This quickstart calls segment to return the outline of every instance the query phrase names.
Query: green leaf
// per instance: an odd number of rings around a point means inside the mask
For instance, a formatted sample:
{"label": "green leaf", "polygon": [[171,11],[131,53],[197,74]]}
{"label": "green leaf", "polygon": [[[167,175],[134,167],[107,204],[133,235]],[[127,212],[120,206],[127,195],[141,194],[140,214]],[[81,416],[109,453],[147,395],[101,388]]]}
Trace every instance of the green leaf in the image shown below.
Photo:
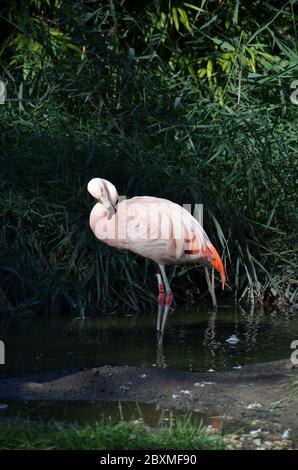
{"label": "green leaf", "polygon": [[235,47],[229,42],[227,41],[223,41],[225,42],[222,42],[220,46],[221,46],[221,49],[224,49],[230,51],[235,51]]}
{"label": "green leaf", "polygon": [[197,11],[204,13],[206,13],[206,10],[203,9],[195,5],[184,2],[183,1],[183,5],[184,5]]}
{"label": "green leaf", "polygon": [[86,13],[83,18],[82,23],[83,24],[90,20],[93,17],[98,13],[97,9],[96,11]]}
{"label": "green leaf", "polygon": [[207,76],[209,80],[211,79],[213,68],[213,64],[211,60],[209,59],[207,63]]}
{"label": "green leaf", "polygon": [[240,1],[241,0],[237,0],[236,3],[233,16],[233,22],[234,24],[238,24],[239,7]]}
{"label": "green leaf", "polygon": [[187,14],[186,13],[184,9],[178,8],[178,9],[180,16],[181,21],[185,28],[192,34],[193,34],[192,28],[190,26]]}
{"label": "green leaf", "polygon": [[173,7],[172,10],[173,19],[176,30],[179,31],[179,22],[178,17],[177,8]]}

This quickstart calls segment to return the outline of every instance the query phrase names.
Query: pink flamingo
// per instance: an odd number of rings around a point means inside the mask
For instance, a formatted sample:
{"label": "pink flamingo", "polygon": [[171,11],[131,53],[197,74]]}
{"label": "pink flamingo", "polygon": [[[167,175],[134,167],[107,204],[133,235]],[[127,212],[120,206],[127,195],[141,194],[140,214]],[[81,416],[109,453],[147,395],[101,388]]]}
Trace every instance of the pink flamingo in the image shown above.
{"label": "pink flamingo", "polygon": [[168,200],[155,197],[144,196],[125,199],[118,203],[118,194],[114,185],[105,179],[93,178],[88,184],[88,191],[97,201],[90,214],[90,226],[96,237],[107,244],[121,250],[129,250],[144,257],[152,260],[158,264],[161,275],[157,274],[159,295],[157,299],[158,303],[157,331],[163,334],[168,314],[173,298],[172,293],[165,270],[166,265],[196,263],[214,268],[220,273],[223,289],[226,281],[225,270],[221,258],[198,221],[184,208]]}

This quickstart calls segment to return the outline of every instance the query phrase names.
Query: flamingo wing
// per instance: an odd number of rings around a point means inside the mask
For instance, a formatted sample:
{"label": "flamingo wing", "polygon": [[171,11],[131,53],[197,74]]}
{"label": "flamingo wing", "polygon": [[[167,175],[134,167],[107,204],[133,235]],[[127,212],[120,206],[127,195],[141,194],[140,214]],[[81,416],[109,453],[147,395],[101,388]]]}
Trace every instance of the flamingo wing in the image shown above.
{"label": "flamingo wing", "polygon": [[167,201],[158,198],[146,197],[135,197],[119,204],[117,210],[116,215],[119,228],[126,224],[126,237],[123,239],[118,239],[118,246],[123,249],[127,249],[135,253],[152,260],[159,264],[175,264],[181,257],[184,251],[184,244],[182,239],[175,236],[175,229],[178,225],[178,221],[175,217],[176,215],[175,211],[169,211]]}
{"label": "flamingo wing", "polygon": [[179,264],[196,263],[213,266],[220,273],[223,283],[225,282],[225,273],[222,262],[216,250],[211,243],[201,224],[184,208],[170,201],[155,197],[143,196],[125,200],[118,204],[115,215],[108,220],[106,211],[100,204],[95,206],[93,210],[93,216],[89,220],[96,237],[115,248],[129,250],[137,254],[150,259],[159,264],[167,265],[172,264]]}

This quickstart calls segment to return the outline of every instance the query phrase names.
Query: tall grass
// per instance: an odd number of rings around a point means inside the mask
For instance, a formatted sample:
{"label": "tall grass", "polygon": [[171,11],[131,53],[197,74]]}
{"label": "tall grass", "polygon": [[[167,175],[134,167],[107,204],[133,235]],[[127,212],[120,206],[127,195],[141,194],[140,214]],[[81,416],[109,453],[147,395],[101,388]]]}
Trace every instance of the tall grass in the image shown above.
{"label": "tall grass", "polygon": [[[2,62],[1,78],[6,82],[8,99],[1,109],[1,195],[0,305],[3,311],[17,317],[30,313],[58,313],[111,312],[117,308],[139,311],[154,301],[155,287],[154,265],[130,254],[117,252],[96,241],[88,229],[88,216],[93,203],[86,191],[87,180],[97,175],[112,181],[122,195],[150,194],[168,198],[180,203],[204,203],[204,226],[212,241],[222,255],[228,272],[228,295],[252,302],[272,301],[284,305],[295,301],[298,290],[296,277],[297,255],[296,174],[297,108],[290,100],[290,85],[297,69],[297,50],[291,37],[296,18],[288,7],[281,8],[278,17],[273,7],[269,16],[251,32],[251,23],[243,35],[236,27],[233,56],[222,56],[212,49],[203,26],[191,20],[191,28],[197,27],[197,33],[188,31],[183,37],[183,51],[174,46],[175,35],[182,34],[173,21],[165,43],[158,22],[150,29],[151,10],[139,13],[121,9],[117,2],[102,3],[96,12],[77,3],[60,35],[45,27],[38,11],[25,25],[13,9],[2,9],[11,31],[0,55]],[[196,297],[208,298],[208,286],[203,269],[181,267],[173,272],[173,287],[178,301]],[[199,68],[194,74],[180,64],[192,50],[191,61],[196,62],[197,44],[204,45],[204,37],[209,46],[205,74],[203,57],[197,63]],[[255,59],[255,73],[241,59],[244,53],[261,57],[268,62],[266,66]],[[279,19],[290,40],[277,35]],[[58,28],[59,10],[56,17],[49,16],[48,23]],[[224,71],[219,69],[218,59],[230,61]],[[248,49],[253,43],[263,54]],[[209,21],[217,15],[209,11]],[[65,2],[66,10],[73,2]],[[17,30],[11,25],[19,21]],[[216,38],[219,32],[209,31]],[[257,43],[266,40],[266,47]]]}

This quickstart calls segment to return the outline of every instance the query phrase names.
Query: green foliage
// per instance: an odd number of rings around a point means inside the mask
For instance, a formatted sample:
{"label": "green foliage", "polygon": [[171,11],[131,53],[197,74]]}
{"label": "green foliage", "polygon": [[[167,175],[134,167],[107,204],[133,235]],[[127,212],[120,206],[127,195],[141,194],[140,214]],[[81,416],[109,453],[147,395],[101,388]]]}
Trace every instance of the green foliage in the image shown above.
{"label": "green foliage", "polygon": [[[0,109],[2,126],[0,154],[2,176],[0,200],[2,231],[0,304],[3,310],[17,316],[28,313],[69,311],[83,314],[86,309],[111,311],[120,305],[137,311],[154,298],[154,267],[141,259],[111,250],[95,240],[88,229],[88,214],[93,203],[86,192],[86,183],[95,175],[111,179],[122,195],[149,194],[165,197],[181,203],[204,203],[205,214],[204,225],[214,244],[223,255],[229,278],[229,293],[252,302],[278,299],[282,302],[293,302],[297,294],[296,268],[297,252],[295,239],[297,196],[296,186],[297,174],[296,142],[297,138],[297,107],[290,102],[290,85],[297,72],[296,17],[290,2],[276,3],[227,1],[177,2],[131,2],[26,1],[2,3],[0,13],[3,26],[0,41],[1,78],[6,83],[8,99]],[[190,295],[206,296],[208,292],[204,271],[190,267],[177,269],[173,282],[177,298],[184,296],[185,286]]]}
{"label": "green foliage", "polygon": [[276,35],[281,32],[283,39],[286,35],[293,45],[295,40],[289,21],[295,18],[289,2],[280,5],[279,9],[267,4],[268,19],[266,23],[262,25],[264,7],[258,2],[252,2],[252,6],[240,1],[209,2],[201,1],[201,8],[195,3],[178,2],[160,3],[160,9],[153,8],[151,4],[148,8],[150,18],[156,31],[152,30],[152,25],[147,27],[151,32],[152,43],[158,45],[160,51],[160,44],[170,52],[169,62],[175,71],[197,76],[200,79],[207,77],[210,88],[215,88],[215,94],[222,103],[223,87],[226,81],[237,76],[239,80],[250,81],[281,73],[285,73],[297,64],[297,52],[290,57],[285,51],[284,41]]}
{"label": "green foliage", "polygon": [[219,435],[209,435],[204,427],[194,424],[188,419],[176,423],[171,427],[164,427],[157,431],[152,430],[141,423],[136,424],[123,422],[117,424],[105,423],[99,423],[94,425],[78,426],[66,426],[54,422],[49,425],[34,423],[34,427],[29,421],[23,425],[17,423],[0,424],[0,450],[7,450],[15,449],[22,450],[64,450],[68,449],[77,450],[120,450],[133,449],[152,450],[156,449],[203,450],[224,449],[223,438]]}

